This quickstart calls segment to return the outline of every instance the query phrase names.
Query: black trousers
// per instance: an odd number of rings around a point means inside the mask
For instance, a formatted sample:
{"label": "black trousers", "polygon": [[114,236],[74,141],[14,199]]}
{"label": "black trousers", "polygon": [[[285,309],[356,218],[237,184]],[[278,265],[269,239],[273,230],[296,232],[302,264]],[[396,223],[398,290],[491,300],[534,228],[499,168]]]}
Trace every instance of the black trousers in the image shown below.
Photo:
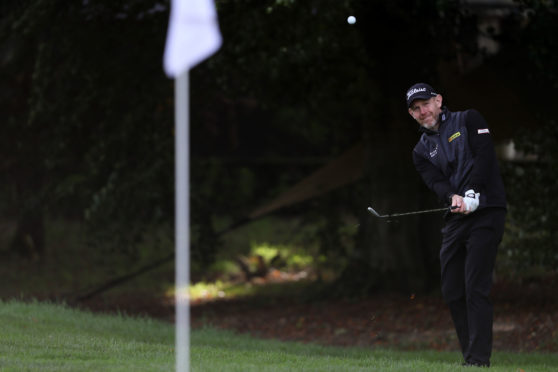
{"label": "black trousers", "polygon": [[442,294],[450,310],[465,361],[473,363],[489,364],[492,346],[493,305],[489,297],[492,284],[492,279],[498,245],[502,239],[504,228],[506,210],[502,208],[487,208],[478,210],[466,216],[450,218],[442,230],[442,245],[440,253]]}

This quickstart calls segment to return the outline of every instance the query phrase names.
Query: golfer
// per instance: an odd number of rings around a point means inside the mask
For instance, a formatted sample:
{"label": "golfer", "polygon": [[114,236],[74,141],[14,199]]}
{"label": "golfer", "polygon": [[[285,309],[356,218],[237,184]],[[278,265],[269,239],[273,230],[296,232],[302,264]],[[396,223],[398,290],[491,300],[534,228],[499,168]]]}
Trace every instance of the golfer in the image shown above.
{"label": "golfer", "polygon": [[442,244],[440,252],[442,295],[450,310],[466,365],[489,367],[492,345],[493,305],[489,298],[497,249],[503,235],[506,210],[506,197],[488,125],[479,112],[473,109],[457,112],[449,111],[443,104],[442,97],[429,84],[419,83],[409,88],[405,96],[409,114],[419,123],[422,134],[412,153],[415,167],[428,187],[438,195],[439,199],[456,208],[447,214],[445,225],[442,230]]}

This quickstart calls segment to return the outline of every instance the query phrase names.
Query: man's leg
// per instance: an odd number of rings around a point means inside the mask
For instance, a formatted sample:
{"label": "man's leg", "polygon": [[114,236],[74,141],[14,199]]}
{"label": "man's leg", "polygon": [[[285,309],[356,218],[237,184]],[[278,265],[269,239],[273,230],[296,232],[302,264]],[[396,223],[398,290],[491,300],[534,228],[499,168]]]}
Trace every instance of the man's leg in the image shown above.
{"label": "man's leg", "polygon": [[441,274],[441,287],[443,297],[449,308],[464,358],[465,360],[469,345],[469,331],[464,272],[465,272],[465,242],[461,237],[464,226],[461,224],[450,223],[442,230],[443,236],[442,246],[440,252]]}
{"label": "man's leg", "polygon": [[468,318],[465,297],[464,297],[457,300],[449,302],[447,304],[450,310],[451,315],[464,358],[466,361],[468,351],[469,343]]}
{"label": "man's leg", "polygon": [[469,335],[469,346],[466,358],[466,362],[484,365],[489,365],[492,347],[493,306],[489,297],[492,284],[492,279],[498,245],[502,238],[504,226],[505,211],[496,210],[486,212],[476,218],[467,242],[467,254],[465,268],[465,273]]}

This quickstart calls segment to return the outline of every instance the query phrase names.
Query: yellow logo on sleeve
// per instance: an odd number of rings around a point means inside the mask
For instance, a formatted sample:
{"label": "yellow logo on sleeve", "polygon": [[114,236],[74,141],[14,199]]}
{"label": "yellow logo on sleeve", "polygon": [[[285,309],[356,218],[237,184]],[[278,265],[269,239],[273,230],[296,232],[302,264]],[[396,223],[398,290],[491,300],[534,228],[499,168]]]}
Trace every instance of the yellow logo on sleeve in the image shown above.
{"label": "yellow logo on sleeve", "polygon": [[459,132],[457,132],[454,134],[450,137],[449,136],[448,142],[452,142],[455,139],[461,135],[461,133]]}

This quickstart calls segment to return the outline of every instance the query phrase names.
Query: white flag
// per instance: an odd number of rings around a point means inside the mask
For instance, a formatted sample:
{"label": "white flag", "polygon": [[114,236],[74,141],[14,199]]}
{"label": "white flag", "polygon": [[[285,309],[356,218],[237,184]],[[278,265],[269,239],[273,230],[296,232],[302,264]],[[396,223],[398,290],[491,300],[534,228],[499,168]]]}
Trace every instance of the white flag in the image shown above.
{"label": "white flag", "polygon": [[213,0],[172,0],[170,18],[165,48],[164,59],[164,68],[167,75],[171,77],[176,77],[186,70],[191,68],[212,54],[220,47],[222,39],[219,30],[215,8]]}

